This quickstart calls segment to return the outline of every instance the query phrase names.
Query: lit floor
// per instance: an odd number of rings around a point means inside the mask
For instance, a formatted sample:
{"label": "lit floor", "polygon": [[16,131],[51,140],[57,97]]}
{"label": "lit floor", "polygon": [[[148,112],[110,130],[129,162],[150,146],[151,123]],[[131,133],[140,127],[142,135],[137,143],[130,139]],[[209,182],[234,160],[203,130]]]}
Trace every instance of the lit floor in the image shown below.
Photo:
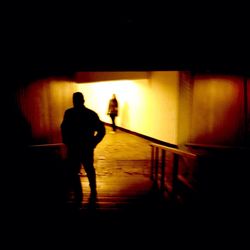
{"label": "lit floor", "polygon": [[[97,203],[99,208],[103,208],[107,206],[114,207],[125,202],[128,200],[133,200],[148,193],[151,188],[152,184],[149,177],[150,169],[150,150],[149,141],[127,133],[125,133],[119,130],[115,133],[112,133],[109,127],[107,127],[107,133],[104,139],[97,147],[95,151],[95,164],[97,179],[98,198]],[[83,206],[88,203],[89,195],[89,191],[88,181],[83,169],[82,172],[82,183],[84,195]]]}
{"label": "lit floor", "polygon": [[118,223],[121,218],[123,223],[124,221],[119,214],[131,216],[134,212],[138,213],[142,213],[156,207],[158,208],[164,204],[159,201],[156,198],[150,177],[150,162],[151,152],[150,141],[144,139],[134,135],[126,133],[120,130],[113,134],[110,127],[106,127],[107,132],[105,137],[102,142],[98,145],[95,151],[95,164],[97,179],[97,198],[95,204],[91,203],[90,194],[90,190],[87,177],[83,168],[81,172],[81,177],[84,196],[82,204],[82,209],[78,212],[83,216],[87,216],[95,210],[95,212],[118,216],[114,223]]}

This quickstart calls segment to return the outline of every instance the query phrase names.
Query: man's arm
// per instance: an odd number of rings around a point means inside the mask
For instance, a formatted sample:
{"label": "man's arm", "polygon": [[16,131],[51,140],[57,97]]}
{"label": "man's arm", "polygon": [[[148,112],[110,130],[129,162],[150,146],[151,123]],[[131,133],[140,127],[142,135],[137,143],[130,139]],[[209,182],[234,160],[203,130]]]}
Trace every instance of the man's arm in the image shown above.
{"label": "man's arm", "polygon": [[97,132],[95,136],[95,147],[99,142],[100,144],[100,142],[104,137],[106,133],[106,130],[104,124],[100,119],[97,126],[97,130],[96,130]]}

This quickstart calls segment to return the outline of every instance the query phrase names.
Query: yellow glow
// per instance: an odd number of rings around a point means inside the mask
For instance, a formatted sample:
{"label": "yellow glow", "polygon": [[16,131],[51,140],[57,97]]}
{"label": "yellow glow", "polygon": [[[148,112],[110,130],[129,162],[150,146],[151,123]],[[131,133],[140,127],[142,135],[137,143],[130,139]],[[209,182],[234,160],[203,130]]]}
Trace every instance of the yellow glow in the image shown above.
{"label": "yellow glow", "polygon": [[179,73],[175,71],[169,72],[153,72],[150,79],[123,80],[95,82],[79,84],[80,83],[74,84],[77,86],[77,90],[83,93],[86,101],[85,104],[88,108],[95,110],[103,122],[111,123],[110,117],[107,114],[108,102],[114,92],[116,94],[119,104],[119,115],[116,121],[118,126],[144,135],[175,144],[177,143],[177,133],[178,93]]}
{"label": "yellow glow", "polygon": [[244,112],[243,109],[244,105],[243,100],[243,82],[240,78],[232,77],[196,77],[194,84],[192,119],[192,140],[194,141],[211,144],[224,144],[231,143],[234,139],[235,135],[237,135],[243,126],[244,117],[243,119]]}
{"label": "yellow glow", "polygon": [[128,117],[127,116],[128,108],[131,115],[139,104],[138,103],[140,99],[139,96],[139,90],[136,81],[128,80],[123,80],[119,81],[110,81],[79,84],[77,84],[77,90],[83,93],[85,97],[85,105],[91,109],[95,110],[98,114],[101,120],[110,123],[110,118],[107,114],[108,103],[110,98],[111,98],[113,93],[115,93],[119,103],[119,115],[117,119],[117,125],[120,126],[122,122],[127,128],[131,128],[129,121],[124,122],[124,116]]}
{"label": "yellow glow", "polygon": [[[32,128],[32,134],[35,139],[36,144],[43,143],[56,143],[61,142],[60,124],[63,118],[64,111],[72,106],[72,95],[75,91],[79,91],[83,93],[86,101],[85,106],[97,112],[101,120],[107,123],[111,123],[111,118],[107,115],[108,103],[114,92],[116,94],[119,104],[119,115],[116,121],[118,126],[147,136],[172,143],[176,143],[177,126],[178,78],[178,72],[153,72],[148,80],[148,75],[144,74],[146,78],[140,78],[136,73],[136,79],[91,82],[82,84],[66,81],[60,81],[51,79],[39,80],[26,87],[20,95],[20,101],[22,104],[22,110]],[[113,78],[117,77],[116,74]]]}

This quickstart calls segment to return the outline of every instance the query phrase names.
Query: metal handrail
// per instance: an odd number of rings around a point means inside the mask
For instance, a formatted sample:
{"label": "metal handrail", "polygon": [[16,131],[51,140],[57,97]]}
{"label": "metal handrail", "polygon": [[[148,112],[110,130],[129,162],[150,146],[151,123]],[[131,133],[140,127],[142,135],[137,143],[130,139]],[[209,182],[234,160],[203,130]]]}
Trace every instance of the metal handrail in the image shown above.
{"label": "metal handrail", "polygon": [[[165,172],[166,166],[165,162],[166,152],[170,152],[173,156],[173,163],[172,168],[173,166],[172,175],[172,183],[171,198],[176,199],[177,197],[177,188],[178,182],[180,182],[186,186],[188,188],[193,190],[192,186],[184,177],[179,175],[178,173],[179,167],[179,158],[182,157],[192,159],[197,159],[198,155],[181,149],[175,148],[170,147],[159,144],[154,143],[150,143],[151,148],[152,146],[151,155],[151,180],[155,182],[154,183],[157,187],[158,185],[159,171],[159,163],[161,159],[161,174],[160,185],[159,189],[164,193],[166,189],[165,180]],[[161,151],[161,156],[160,158],[159,151],[160,149]]]}

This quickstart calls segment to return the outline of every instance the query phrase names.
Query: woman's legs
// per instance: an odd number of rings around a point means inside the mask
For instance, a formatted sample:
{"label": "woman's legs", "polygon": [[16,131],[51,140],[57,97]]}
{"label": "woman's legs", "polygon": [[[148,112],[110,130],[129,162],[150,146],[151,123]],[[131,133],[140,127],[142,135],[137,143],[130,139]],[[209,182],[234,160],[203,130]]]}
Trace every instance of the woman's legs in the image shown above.
{"label": "woman's legs", "polygon": [[112,114],[110,115],[112,122],[112,127],[113,131],[117,131],[116,130],[115,118],[116,116]]}

